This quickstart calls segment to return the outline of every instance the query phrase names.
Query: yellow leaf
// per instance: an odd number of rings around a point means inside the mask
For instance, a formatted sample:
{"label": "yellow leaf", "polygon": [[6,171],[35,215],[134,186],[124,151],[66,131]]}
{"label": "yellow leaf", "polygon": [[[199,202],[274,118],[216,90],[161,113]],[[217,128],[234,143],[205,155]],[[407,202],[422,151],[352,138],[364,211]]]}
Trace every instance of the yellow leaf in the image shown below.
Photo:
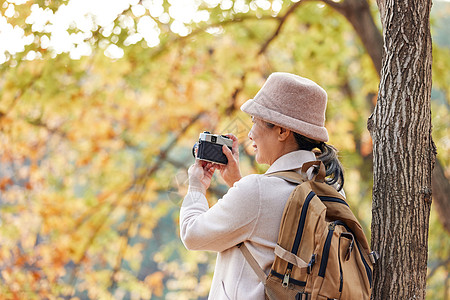
{"label": "yellow leaf", "polygon": [[161,297],[163,293],[163,282],[164,274],[161,272],[155,272],[155,273],[148,275],[145,279],[145,283],[148,284],[152,291],[157,297]]}

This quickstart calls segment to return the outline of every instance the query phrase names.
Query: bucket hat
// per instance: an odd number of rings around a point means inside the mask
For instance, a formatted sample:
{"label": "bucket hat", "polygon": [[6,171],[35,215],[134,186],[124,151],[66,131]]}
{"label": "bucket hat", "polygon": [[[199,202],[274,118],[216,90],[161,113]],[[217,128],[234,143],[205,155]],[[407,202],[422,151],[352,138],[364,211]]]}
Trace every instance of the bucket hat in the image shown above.
{"label": "bucket hat", "polygon": [[241,106],[241,110],[251,115],[268,122],[293,131],[315,140],[323,142],[328,142],[328,133],[325,127],[325,113],[327,101],[327,95],[324,89],[311,80],[297,75],[288,73],[277,72],[271,74],[254,98],[247,101]]}

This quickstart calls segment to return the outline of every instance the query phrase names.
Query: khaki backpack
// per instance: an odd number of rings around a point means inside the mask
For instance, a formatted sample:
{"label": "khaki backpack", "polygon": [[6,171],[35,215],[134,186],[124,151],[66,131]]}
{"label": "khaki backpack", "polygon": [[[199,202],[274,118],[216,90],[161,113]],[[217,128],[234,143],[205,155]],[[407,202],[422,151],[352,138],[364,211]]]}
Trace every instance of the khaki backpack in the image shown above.
{"label": "khaki backpack", "polygon": [[[325,183],[325,168],[322,162],[317,161],[307,163],[302,166],[302,175],[292,171],[274,173],[266,176],[274,176],[298,185],[291,194],[286,204],[283,214],[277,243],[275,250],[275,259],[267,276],[250,253],[244,243],[238,245],[244,256],[265,287],[265,298],[271,300],[292,299],[301,300],[332,299],[361,300],[370,299],[372,280],[373,265],[378,258],[378,254],[370,251],[368,243],[360,224],[351,211],[343,196],[331,186]],[[307,179],[306,172],[311,166],[316,166],[319,170],[312,180]]]}

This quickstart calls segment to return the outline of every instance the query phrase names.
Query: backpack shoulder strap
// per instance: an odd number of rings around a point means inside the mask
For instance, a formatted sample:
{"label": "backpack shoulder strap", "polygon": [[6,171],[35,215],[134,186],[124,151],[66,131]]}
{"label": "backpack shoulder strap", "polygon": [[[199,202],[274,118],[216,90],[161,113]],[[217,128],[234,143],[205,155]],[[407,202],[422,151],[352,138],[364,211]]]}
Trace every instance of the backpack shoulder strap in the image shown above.
{"label": "backpack shoulder strap", "polygon": [[[277,244],[274,251],[275,255],[288,262],[298,267],[302,273],[306,273],[308,268],[310,268],[310,265],[296,255],[284,249]],[[256,274],[260,281],[265,285],[267,276],[254,257],[250,252],[244,243],[242,242],[236,246],[241,250],[244,257],[251,267]]]}
{"label": "backpack shoulder strap", "polygon": [[246,260],[249,264],[258,277],[261,282],[265,285],[266,283],[266,275],[265,273],[256,260],[250,252],[246,246],[245,243],[242,242],[236,246],[240,249]]}
{"label": "backpack shoulder strap", "polygon": [[266,176],[271,177],[278,177],[287,181],[291,183],[298,184],[308,181],[310,181],[306,175],[309,168],[313,167],[317,168],[315,173],[313,173],[313,177],[311,181],[321,182],[325,181],[326,172],[325,167],[322,161],[318,160],[316,161],[310,161],[303,164],[301,169],[301,173],[298,173],[293,170],[287,171],[282,171],[266,174]]}
{"label": "backpack shoulder strap", "polygon": [[268,174],[265,176],[272,177],[277,177],[283,179],[288,182],[295,184],[300,184],[308,180],[305,176],[294,171],[279,171],[281,172],[276,172]]}

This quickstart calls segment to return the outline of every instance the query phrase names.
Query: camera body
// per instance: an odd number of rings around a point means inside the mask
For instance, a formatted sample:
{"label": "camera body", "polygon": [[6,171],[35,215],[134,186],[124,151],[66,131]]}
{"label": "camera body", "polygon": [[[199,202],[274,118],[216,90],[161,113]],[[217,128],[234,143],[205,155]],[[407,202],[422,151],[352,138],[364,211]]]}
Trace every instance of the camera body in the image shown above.
{"label": "camera body", "polygon": [[195,144],[193,150],[194,157],[198,158],[197,159],[225,165],[229,162],[222,150],[222,146],[226,145],[231,151],[232,149],[233,140],[224,135],[212,134],[207,131],[200,134],[198,143]]}

